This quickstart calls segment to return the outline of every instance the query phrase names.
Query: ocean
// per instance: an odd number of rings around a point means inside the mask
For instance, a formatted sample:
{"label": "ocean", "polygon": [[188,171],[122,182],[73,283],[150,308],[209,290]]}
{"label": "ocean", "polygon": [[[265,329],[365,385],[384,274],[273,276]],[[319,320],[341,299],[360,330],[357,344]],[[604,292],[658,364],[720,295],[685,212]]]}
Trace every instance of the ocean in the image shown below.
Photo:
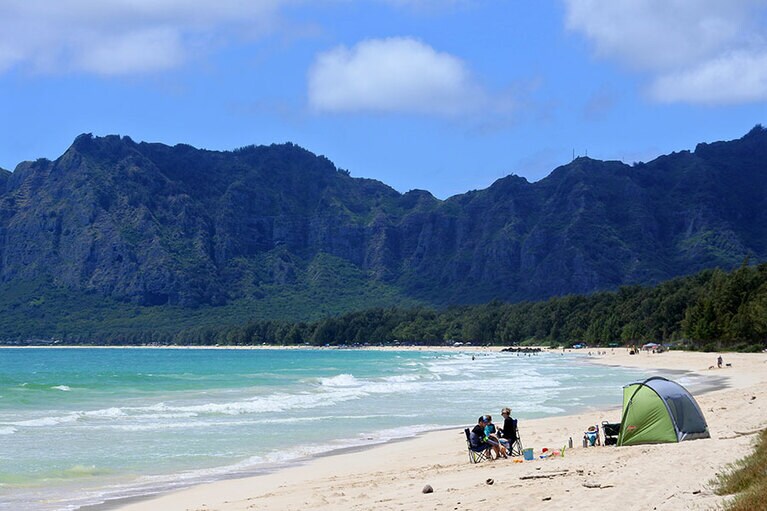
{"label": "ocean", "polygon": [[512,407],[524,441],[524,420],[621,405],[621,385],[646,375],[642,371],[590,364],[586,354],[543,353],[532,355],[496,352],[273,349],[46,348],[42,349],[0,349],[0,510],[70,510],[108,500],[155,493],[202,482],[272,470],[296,460],[345,448],[363,447],[442,428],[460,428],[475,424],[478,416],[489,413],[499,420],[502,406]]}

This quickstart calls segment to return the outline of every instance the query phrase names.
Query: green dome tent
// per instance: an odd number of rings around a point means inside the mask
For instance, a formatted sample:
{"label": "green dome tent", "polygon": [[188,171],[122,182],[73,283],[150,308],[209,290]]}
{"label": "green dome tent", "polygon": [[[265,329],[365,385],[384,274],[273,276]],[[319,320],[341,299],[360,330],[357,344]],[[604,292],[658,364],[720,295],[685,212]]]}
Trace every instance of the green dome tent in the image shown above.
{"label": "green dome tent", "polygon": [[623,387],[623,408],[621,424],[617,445],[628,445],[675,442],[710,437],[706,421],[696,401],[686,389],[677,383],[662,377],[652,377],[643,381],[629,384]]}

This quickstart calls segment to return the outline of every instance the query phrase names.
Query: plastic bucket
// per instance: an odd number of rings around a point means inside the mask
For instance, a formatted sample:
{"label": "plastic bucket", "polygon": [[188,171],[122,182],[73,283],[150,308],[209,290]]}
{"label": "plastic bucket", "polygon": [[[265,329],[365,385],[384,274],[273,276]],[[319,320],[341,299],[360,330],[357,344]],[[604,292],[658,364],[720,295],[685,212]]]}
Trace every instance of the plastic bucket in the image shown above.
{"label": "plastic bucket", "polygon": [[529,461],[534,459],[533,450],[532,448],[527,448],[522,451],[524,459]]}

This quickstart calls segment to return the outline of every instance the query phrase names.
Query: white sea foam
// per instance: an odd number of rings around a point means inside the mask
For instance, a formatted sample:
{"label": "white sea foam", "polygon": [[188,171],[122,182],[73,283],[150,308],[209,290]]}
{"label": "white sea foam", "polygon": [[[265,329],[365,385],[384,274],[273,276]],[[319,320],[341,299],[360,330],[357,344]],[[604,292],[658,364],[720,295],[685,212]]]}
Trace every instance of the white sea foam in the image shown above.
{"label": "white sea foam", "polygon": [[198,417],[200,413],[192,412],[180,412],[176,413],[155,413],[136,415],[143,420],[161,420],[170,419],[191,418]]}
{"label": "white sea foam", "polygon": [[189,417],[208,414],[232,415],[270,413],[274,413],[331,406],[340,403],[361,398],[371,394],[381,394],[414,392],[420,389],[422,384],[418,380],[417,376],[401,376],[389,377],[379,380],[359,379],[349,374],[340,374],[333,377],[318,379],[319,385],[317,390],[297,393],[278,393],[233,401],[192,404],[184,404],[169,402],[162,402],[146,407],[122,408],[131,415],[158,418],[179,418],[177,414],[185,414]]}
{"label": "white sea foam", "polygon": [[322,386],[327,387],[355,387],[359,386],[363,383],[351,374],[340,374],[334,377],[326,378],[320,378],[319,381]]}
{"label": "white sea foam", "polygon": [[383,378],[383,381],[399,383],[408,382],[418,381],[422,379],[421,375],[415,374],[402,374],[404,375],[399,375],[387,377]]}
{"label": "white sea foam", "polygon": [[204,428],[219,425],[219,423],[199,421],[201,422],[185,421],[183,422],[161,422],[146,424],[117,424],[99,428],[102,429],[109,429],[119,431],[132,432],[153,431],[172,430],[183,429]]}
{"label": "white sea foam", "polygon": [[17,432],[17,429],[12,427],[0,427],[0,435],[11,435]]}
{"label": "white sea foam", "polygon": [[157,431],[183,429],[196,429],[217,428],[223,426],[230,428],[235,427],[278,424],[282,425],[301,424],[313,422],[324,422],[353,421],[370,419],[393,418],[403,418],[414,417],[416,414],[368,414],[366,415],[338,415],[287,417],[241,420],[200,420],[177,422],[143,422],[147,417],[141,416],[142,423],[116,423],[87,426],[89,430],[109,430],[130,432]]}
{"label": "white sea foam", "polygon": [[282,412],[295,409],[308,409],[320,406],[329,406],[344,401],[357,398],[363,394],[357,389],[348,389],[340,388],[332,392],[309,392],[293,394],[283,393],[274,394],[242,400],[226,402],[217,402],[188,405],[160,403],[148,407],[131,409],[135,412],[144,411],[171,413],[219,414],[230,415]]}
{"label": "white sea foam", "polygon": [[51,389],[54,389],[62,391],[67,391],[65,392],[71,391],[71,388],[69,386],[65,385],[59,385],[51,387]]}
{"label": "white sea foam", "polygon": [[70,414],[62,416],[51,416],[6,423],[10,425],[22,427],[48,427],[75,422],[79,419],[80,415],[78,414]]}
{"label": "white sea foam", "polygon": [[113,418],[125,416],[126,414],[123,410],[117,407],[111,407],[109,408],[96,410],[83,412],[78,412],[83,416],[90,417],[94,417]]}
{"label": "white sea foam", "polygon": [[464,374],[466,371],[466,366],[464,362],[449,361],[451,362],[440,361],[428,364],[427,369],[438,376],[458,376]]}
{"label": "white sea foam", "polygon": [[361,414],[357,415],[327,415],[315,416],[311,415],[295,417],[283,417],[259,419],[249,422],[252,424],[292,424],[327,421],[329,422],[350,421],[382,418],[401,417],[409,417],[414,416],[411,414]]}
{"label": "white sea foam", "polygon": [[126,415],[123,411],[116,407],[89,411],[76,411],[62,415],[41,417],[12,422],[7,423],[15,426],[28,427],[48,427],[73,423],[91,418],[103,418],[110,419]]}

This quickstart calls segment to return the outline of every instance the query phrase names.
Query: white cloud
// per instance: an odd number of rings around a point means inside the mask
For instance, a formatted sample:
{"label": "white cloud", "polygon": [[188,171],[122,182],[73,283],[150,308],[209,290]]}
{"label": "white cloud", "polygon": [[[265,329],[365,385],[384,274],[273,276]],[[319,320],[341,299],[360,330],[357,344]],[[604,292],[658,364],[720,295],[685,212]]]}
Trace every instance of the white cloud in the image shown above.
{"label": "white cloud", "polygon": [[[662,101],[720,103],[759,101],[767,96],[764,77],[767,52],[767,31],[764,23],[767,7],[764,0],[564,0],[566,5],[566,25],[570,30],[582,33],[591,41],[598,56],[614,60],[631,69],[648,74],[650,81],[649,91],[652,97]],[[747,79],[743,84],[744,72]]]}
{"label": "white cloud", "polygon": [[260,0],[256,2],[244,0],[121,0],[96,1],[85,0],[3,0],[0,4],[0,72],[18,66],[45,73],[80,71],[105,75],[113,75],[159,71],[181,65],[194,50],[215,38],[225,40],[263,34],[275,21],[279,7],[292,0]]}
{"label": "white cloud", "polygon": [[91,44],[79,47],[76,58],[75,65],[82,70],[100,74],[113,75],[134,72],[147,72],[163,70],[173,67],[183,62],[185,53],[179,32],[175,30],[164,28],[136,30],[127,33],[100,37]]}
{"label": "white cloud", "polygon": [[653,70],[676,67],[682,64],[708,56],[725,46],[738,43],[738,39],[742,36],[740,30],[747,16],[747,5],[754,2],[707,0],[567,0],[567,25],[569,29],[582,32],[590,38],[595,45],[597,53],[601,56],[619,59],[633,67]]}
{"label": "white cloud", "polygon": [[740,52],[707,61],[697,67],[661,76],[652,83],[651,92],[653,97],[664,102],[673,102],[684,101],[717,104],[740,103],[763,101],[767,100],[767,52],[755,54]]}
{"label": "white cloud", "polygon": [[437,51],[420,41],[410,38],[367,39],[351,49],[341,46],[319,55],[309,72],[308,94],[309,104],[317,112],[354,112],[361,111],[384,112],[412,112],[452,116],[474,112],[489,101],[483,90],[476,85],[464,62],[452,55]]}
{"label": "white cloud", "polygon": [[[294,5],[323,3],[338,6],[351,0],[61,0],[0,0],[0,73],[16,67],[41,73],[83,72],[104,75],[121,75],[155,72],[174,68],[216,45],[222,45],[286,28],[280,15],[284,8]],[[365,0],[371,2],[385,2],[395,7],[422,10],[440,10],[474,0]]]}

